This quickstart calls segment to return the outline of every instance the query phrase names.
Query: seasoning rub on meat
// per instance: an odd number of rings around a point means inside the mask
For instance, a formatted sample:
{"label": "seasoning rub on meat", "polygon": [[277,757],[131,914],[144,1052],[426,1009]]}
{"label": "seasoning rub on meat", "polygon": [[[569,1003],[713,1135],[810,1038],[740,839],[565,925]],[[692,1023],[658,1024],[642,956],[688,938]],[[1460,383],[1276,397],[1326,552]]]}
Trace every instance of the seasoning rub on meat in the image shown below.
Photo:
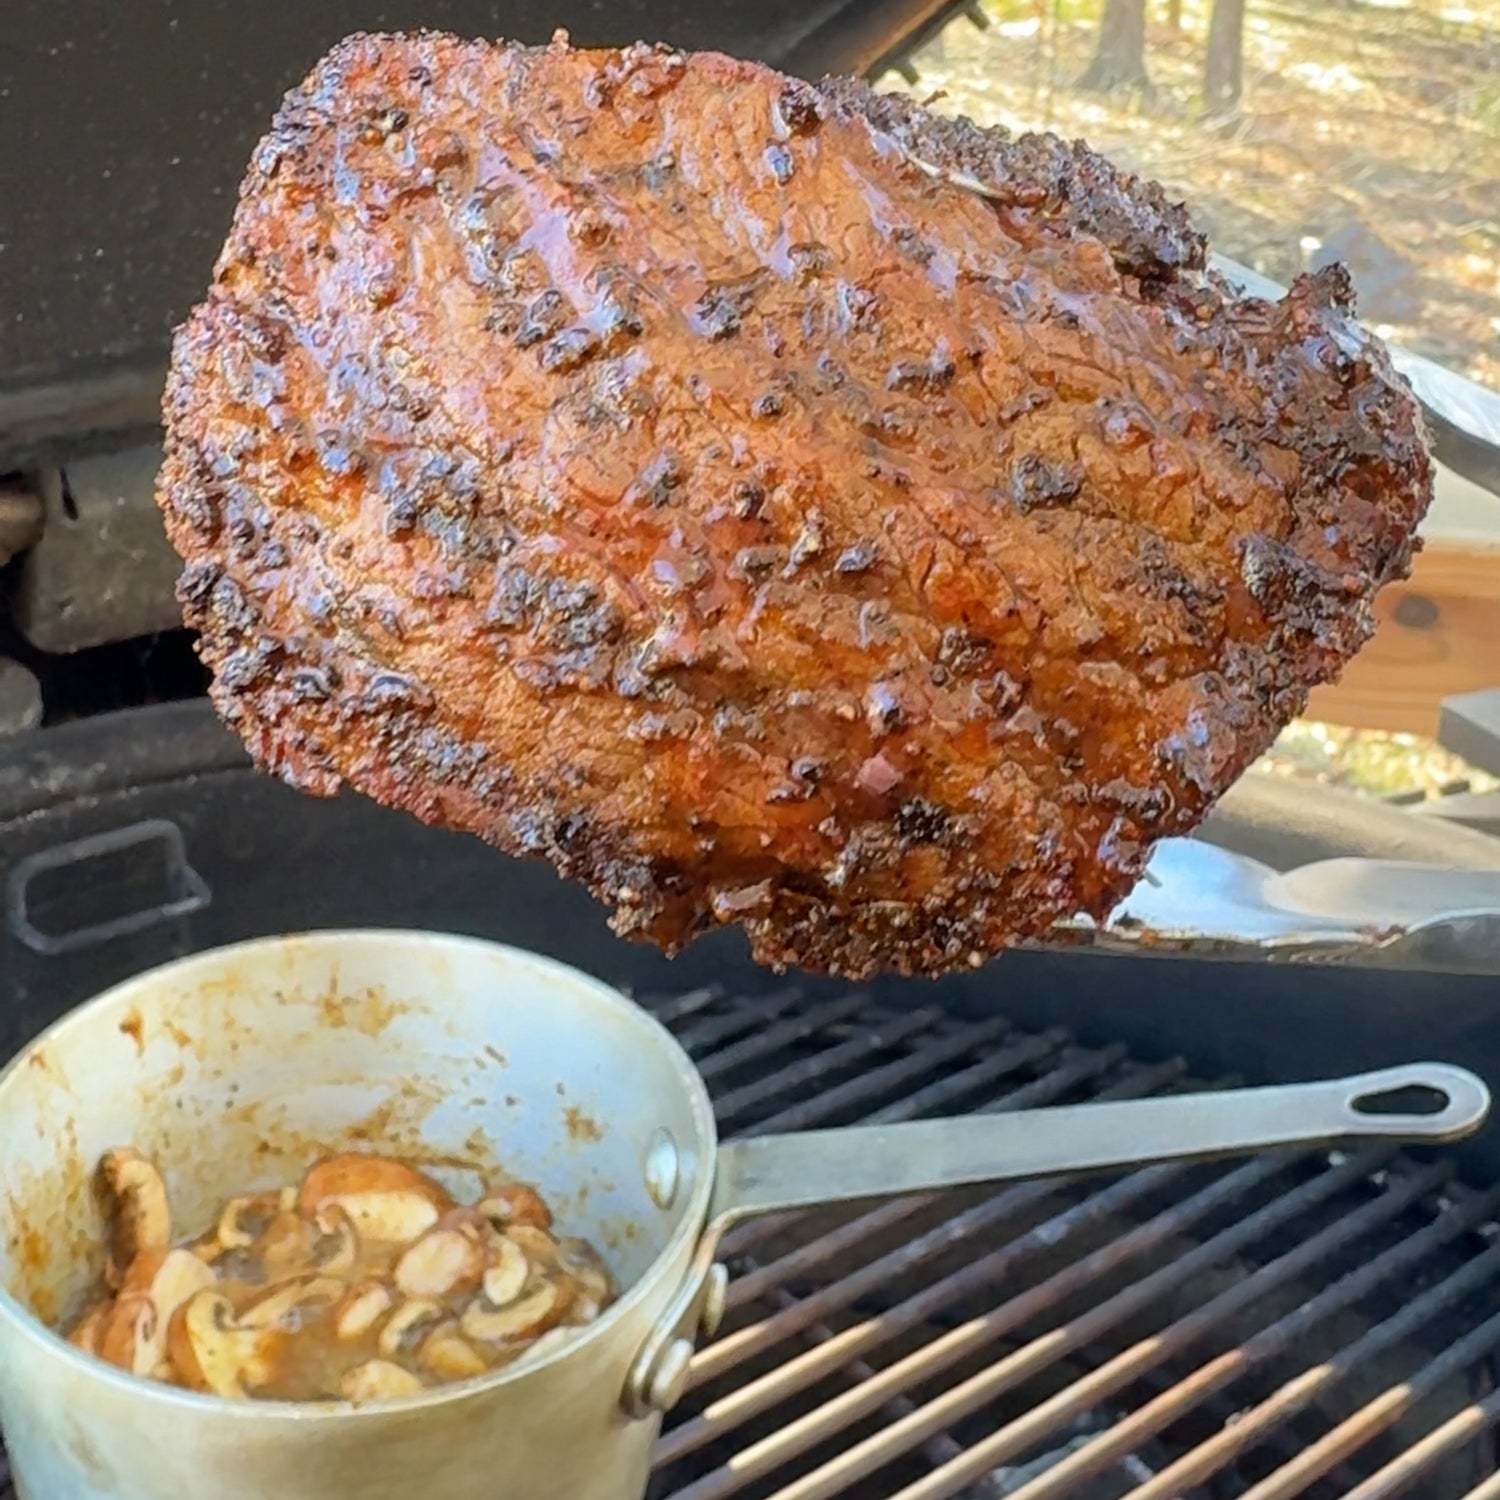
{"label": "seasoning rub on meat", "polygon": [[343,786],[554,864],[613,907],[616,928],[674,949],[709,925],[741,924],[759,960],[857,976],[966,967],[1079,911],[1099,918],[1132,886],[1154,839],[1187,831],[1369,635],[1374,592],[1406,572],[1432,480],[1416,407],[1379,344],[1352,325],[1350,284],[1338,268],[1301,278],[1279,305],[1239,296],[1203,271],[1204,245],[1181,208],[1080,146],[943,120],[849,81],[808,84],[714,54],[515,47],[426,33],[349,38],[288,96],[254,157],[211,289],[175,339],[160,496],[218,707],[264,767],[317,795]]}

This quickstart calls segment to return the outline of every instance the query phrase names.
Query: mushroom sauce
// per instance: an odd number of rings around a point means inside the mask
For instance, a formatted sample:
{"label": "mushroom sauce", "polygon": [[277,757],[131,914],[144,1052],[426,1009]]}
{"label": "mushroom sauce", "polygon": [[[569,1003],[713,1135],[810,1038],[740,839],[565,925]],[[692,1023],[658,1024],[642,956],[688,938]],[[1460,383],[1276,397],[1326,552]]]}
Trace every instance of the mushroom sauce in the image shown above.
{"label": "mushroom sauce", "polygon": [[472,1205],[460,1205],[432,1178],[400,1160],[372,1154],[340,1154],[317,1161],[295,1187],[231,1198],[207,1235],[174,1245],[170,1205],[161,1175],[144,1155],[127,1147],[104,1155],[94,1182],[107,1228],[105,1288],[67,1335],[76,1346],[133,1374],[234,1399],[371,1401],[398,1397],[496,1370],[595,1319],[615,1295],[600,1255],[583,1240],[554,1237],[551,1211],[534,1188],[519,1182],[496,1183]]}

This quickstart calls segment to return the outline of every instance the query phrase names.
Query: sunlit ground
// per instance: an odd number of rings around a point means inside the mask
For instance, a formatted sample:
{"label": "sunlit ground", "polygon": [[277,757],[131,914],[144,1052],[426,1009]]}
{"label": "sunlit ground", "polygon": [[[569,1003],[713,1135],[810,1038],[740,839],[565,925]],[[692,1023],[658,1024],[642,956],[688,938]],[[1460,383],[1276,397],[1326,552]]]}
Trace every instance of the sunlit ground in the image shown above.
{"label": "sunlit ground", "polygon": [[1376,796],[1420,793],[1433,797],[1464,786],[1472,792],[1500,790],[1500,780],[1478,771],[1430,741],[1417,736],[1358,731],[1311,721],[1297,721],[1283,734],[1274,750],[1255,768],[1263,773],[1317,781]]}

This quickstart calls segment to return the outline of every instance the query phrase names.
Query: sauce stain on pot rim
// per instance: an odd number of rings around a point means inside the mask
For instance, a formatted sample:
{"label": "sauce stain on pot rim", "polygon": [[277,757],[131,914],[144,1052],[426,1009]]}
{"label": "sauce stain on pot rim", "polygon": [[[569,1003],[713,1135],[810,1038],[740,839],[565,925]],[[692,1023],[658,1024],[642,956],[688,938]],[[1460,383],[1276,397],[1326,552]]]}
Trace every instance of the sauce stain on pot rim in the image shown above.
{"label": "sauce stain on pot rim", "polygon": [[[203,1059],[203,1040],[174,1016],[158,1017],[149,1029],[141,1009],[168,1003],[232,1002],[248,993],[271,996],[284,1005],[310,1003],[298,992],[297,970],[310,953],[391,949],[417,956],[433,990],[452,983],[451,953],[493,964],[500,985],[506,968],[520,971],[547,988],[562,988],[628,1025],[668,1068],[693,1121],[697,1163],[691,1194],[654,1257],[598,1319],[565,1341],[496,1371],[376,1404],[255,1400],[240,1403],[131,1376],[78,1350],[55,1331],[35,1287],[18,1294],[13,1285],[0,1283],[0,1317],[49,1347],[75,1370],[137,1398],[248,1421],[314,1421],[411,1412],[473,1398],[597,1350],[648,1296],[668,1265],[701,1235],[712,1189],[717,1133],[708,1092],[687,1054],[663,1026],[626,996],[591,976],[539,954],[462,935],[393,929],[338,929],[260,938],[197,953],[126,979],[64,1015],[0,1070],[0,1133],[5,1129],[8,1098],[24,1071],[43,1071],[50,1086],[78,1099],[73,1083],[55,1057],[80,1033],[124,1014],[110,1029],[142,1064],[157,1033],[183,1051]],[[89,1193],[92,1174],[77,1148],[76,1129],[63,1128],[72,1148],[57,1151],[53,1177],[37,1184],[62,1220],[49,1235],[12,1191],[6,1194],[12,1226],[6,1238],[12,1254],[23,1241],[37,1252],[38,1268],[61,1240],[71,1265],[97,1264],[99,1245],[87,1226],[65,1229]],[[427,1002],[369,996],[350,1022],[339,1017],[336,962],[332,982],[317,1005],[324,1030],[346,1029],[377,1039],[397,1020],[420,1011]],[[596,1142],[606,1134],[591,1116],[578,1112],[571,1130],[565,1080],[558,1079],[557,1144]],[[231,1083],[244,1040],[255,1041],[254,1029],[246,1027],[214,1044],[229,1056],[208,1075]],[[602,1222],[609,1241],[631,1242],[647,1234],[645,1227],[618,1217]],[[469,1059],[483,1071],[507,1065],[491,1046],[488,1057]],[[647,1146],[636,1166],[651,1198]],[[434,1164],[478,1171],[478,1162],[454,1159]],[[133,1086],[113,1075],[121,1093]],[[269,1153],[287,1154],[278,1141]],[[55,1177],[66,1174],[61,1193]],[[455,1027],[439,1024],[452,1037]]]}

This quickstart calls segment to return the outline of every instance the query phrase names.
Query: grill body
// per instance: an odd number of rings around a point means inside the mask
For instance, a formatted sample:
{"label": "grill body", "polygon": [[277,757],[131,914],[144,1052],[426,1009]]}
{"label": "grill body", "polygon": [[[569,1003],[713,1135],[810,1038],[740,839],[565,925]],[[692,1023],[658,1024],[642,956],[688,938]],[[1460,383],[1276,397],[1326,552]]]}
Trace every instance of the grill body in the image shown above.
{"label": "grill body", "polygon": [[[1161,1167],[1085,1183],[1033,1184],[810,1215],[741,1229],[728,1246],[736,1276],[725,1332],[697,1358],[691,1391],[658,1449],[654,1496],[934,1500],[950,1495],[1048,1500],[1251,1500],[1500,1499],[1491,1442],[1500,1329],[1500,1258],[1491,1221],[1500,1157],[1489,1131],[1453,1156],[1312,1154],[1229,1166]],[[1286,1080],[1434,1057],[1452,1058],[1500,1083],[1500,1026],[1491,978],[1071,953],[1018,954],[952,983],[796,984],[751,968],[732,937],[706,940],[674,963],[610,937],[594,905],[539,866],[506,863],[472,840],[433,832],[353,798],[313,803],[250,771],[200,703],[59,728],[0,755],[1,1047],[7,1055],[64,1010],[127,975],[201,948],[262,934],[319,926],[424,926],[469,932],[550,952],[639,994],[684,1042],[706,1075],[725,1134],[1135,1096],[1197,1084]]]}

